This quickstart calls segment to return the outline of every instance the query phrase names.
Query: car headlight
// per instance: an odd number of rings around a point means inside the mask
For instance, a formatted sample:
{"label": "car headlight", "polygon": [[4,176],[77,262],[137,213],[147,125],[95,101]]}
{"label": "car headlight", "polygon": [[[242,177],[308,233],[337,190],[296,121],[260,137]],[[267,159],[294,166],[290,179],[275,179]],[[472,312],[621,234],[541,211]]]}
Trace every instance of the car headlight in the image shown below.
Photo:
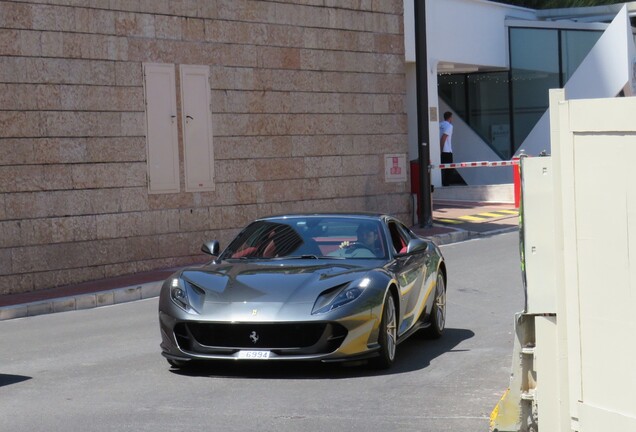
{"label": "car headlight", "polygon": [[347,304],[358,298],[370,284],[370,278],[364,278],[357,283],[347,283],[333,288],[322,293],[317,300],[312,311],[313,314],[325,313]]}
{"label": "car headlight", "polygon": [[179,278],[173,278],[170,284],[170,297],[172,301],[185,311],[189,311],[190,309],[187,292],[183,280]]}

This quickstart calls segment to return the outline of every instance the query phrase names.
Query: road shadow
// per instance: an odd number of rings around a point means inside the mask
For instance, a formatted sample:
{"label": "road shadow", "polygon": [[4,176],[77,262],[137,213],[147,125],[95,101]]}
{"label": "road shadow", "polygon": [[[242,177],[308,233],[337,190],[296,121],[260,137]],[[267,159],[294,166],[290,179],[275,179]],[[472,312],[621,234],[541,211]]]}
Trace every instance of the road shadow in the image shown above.
{"label": "road shadow", "polygon": [[19,383],[27,380],[32,379],[32,377],[17,375],[0,374],[0,387],[6,386]]}
{"label": "road shadow", "polygon": [[225,361],[218,361],[194,363],[182,369],[170,368],[170,372],[179,375],[198,377],[227,377],[241,379],[328,379],[361,378],[372,376],[390,375],[404,373],[424,369],[437,357],[447,352],[466,351],[454,349],[463,341],[472,338],[475,334],[470,330],[466,329],[446,328],[441,339],[426,339],[417,333],[399,345],[395,362],[391,368],[387,370],[376,369],[367,360],[341,363],[302,362],[280,361],[253,361],[247,362]]}

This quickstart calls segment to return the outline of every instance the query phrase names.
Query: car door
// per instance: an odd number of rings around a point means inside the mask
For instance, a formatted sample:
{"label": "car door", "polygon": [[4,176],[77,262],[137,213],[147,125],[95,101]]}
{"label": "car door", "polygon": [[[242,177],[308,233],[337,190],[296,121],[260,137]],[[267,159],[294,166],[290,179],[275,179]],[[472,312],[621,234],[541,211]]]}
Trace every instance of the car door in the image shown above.
{"label": "car door", "polygon": [[400,325],[397,333],[402,334],[409,330],[420,316],[425,307],[427,295],[425,291],[425,286],[427,267],[427,261],[430,254],[429,249],[407,253],[407,246],[412,236],[409,230],[397,220],[389,220],[387,224],[393,256],[395,257],[393,271],[396,277],[400,294]]}

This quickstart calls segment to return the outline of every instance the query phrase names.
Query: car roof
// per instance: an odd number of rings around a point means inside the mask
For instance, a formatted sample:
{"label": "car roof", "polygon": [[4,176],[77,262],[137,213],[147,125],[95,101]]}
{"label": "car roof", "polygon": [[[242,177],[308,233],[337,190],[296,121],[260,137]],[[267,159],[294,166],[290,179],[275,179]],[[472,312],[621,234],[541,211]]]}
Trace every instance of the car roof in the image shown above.
{"label": "car roof", "polygon": [[361,219],[359,218],[368,219],[373,219],[377,220],[388,217],[393,217],[382,213],[366,212],[331,212],[329,213],[295,213],[275,215],[270,216],[256,219],[259,220],[268,220],[288,218],[322,217],[337,217],[352,218]]}

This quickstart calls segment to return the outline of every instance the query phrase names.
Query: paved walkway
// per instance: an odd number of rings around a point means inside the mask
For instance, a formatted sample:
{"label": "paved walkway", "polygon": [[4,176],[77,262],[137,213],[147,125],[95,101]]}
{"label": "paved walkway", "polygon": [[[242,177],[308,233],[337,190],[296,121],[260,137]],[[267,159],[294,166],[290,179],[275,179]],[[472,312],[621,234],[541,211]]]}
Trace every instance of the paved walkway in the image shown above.
{"label": "paved walkway", "polygon": [[[0,320],[89,308],[120,303],[154,297],[158,296],[162,281],[177,269],[170,268],[147,272],[43,290],[27,293],[0,296]],[[433,226],[424,228],[415,225],[412,230],[422,237],[430,238],[438,245],[458,242],[481,236],[519,229],[517,211],[512,204],[503,204],[457,201],[434,201],[433,206]]]}

